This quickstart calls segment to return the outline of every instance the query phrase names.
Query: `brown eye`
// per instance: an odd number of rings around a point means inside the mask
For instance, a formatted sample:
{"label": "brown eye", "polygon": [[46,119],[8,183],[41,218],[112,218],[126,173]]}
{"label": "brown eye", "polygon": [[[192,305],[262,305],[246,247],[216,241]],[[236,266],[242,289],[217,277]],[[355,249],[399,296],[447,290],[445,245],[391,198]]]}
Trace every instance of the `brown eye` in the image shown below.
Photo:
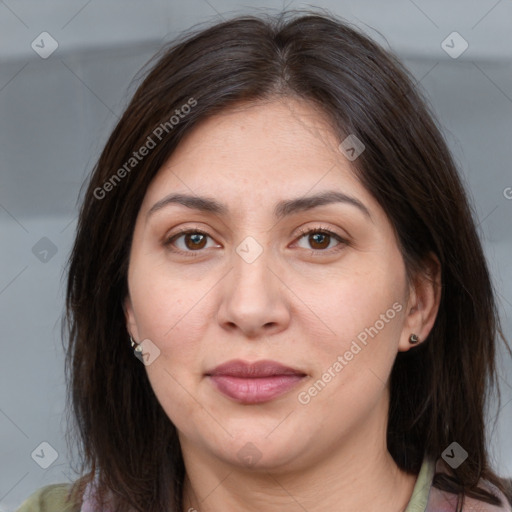
{"label": "brown eye", "polygon": [[330,240],[330,235],[320,232],[316,232],[316,233],[308,235],[308,242],[312,245],[314,249],[325,249],[329,246]]}
{"label": "brown eye", "polygon": [[170,246],[172,251],[185,254],[193,252],[199,252],[207,246],[208,238],[212,238],[206,233],[196,229],[182,230],[179,233],[172,236],[165,241],[164,245]]}
{"label": "brown eye", "polygon": [[203,249],[206,244],[206,235],[197,232],[195,233],[188,233],[184,235],[184,239],[186,247],[192,250]]}
{"label": "brown eye", "polygon": [[[306,239],[306,236],[309,247],[304,247],[305,249],[309,249],[314,251],[325,252],[335,251],[343,248],[348,242],[337,234],[329,230],[321,228],[311,228],[313,229],[304,230],[299,240]],[[333,241],[339,242],[333,247],[329,247]]]}

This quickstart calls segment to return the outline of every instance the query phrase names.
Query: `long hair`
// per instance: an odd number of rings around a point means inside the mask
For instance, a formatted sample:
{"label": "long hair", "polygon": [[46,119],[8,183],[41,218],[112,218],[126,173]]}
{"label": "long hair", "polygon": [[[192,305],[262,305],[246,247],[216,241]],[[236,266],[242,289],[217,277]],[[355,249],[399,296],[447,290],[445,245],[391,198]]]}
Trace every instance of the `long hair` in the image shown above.
{"label": "long hair", "polygon": [[385,211],[396,232],[408,275],[422,270],[428,254],[435,253],[441,265],[443,282],[439,311],[429,337],[419,346],[397,356],[390,378],[390,403],[387,437],[389,451],[401,470],[417,473],[425,455],[437,460],[454,440],[469,453],[467,460],[449,475],[437,474],[433,485],[463,497],[468,495],[496,505],[500,500],[477,486],[482,477],[503,490],[502,482],[489,465],[484,421],[491,390],[496,390],[495,341],[500,329],[490,276],[466,194],[449,151],[432,113],[408,72],[395,57],[354,28],[330,14],[292,11],[276,16],[240,16],[185,35],[158,54],[109,139],[89,179],[80,211],[75,241],[70,255],[64,323],[69,340],[66,356],[69,416],[79,445],[82,477],[74,483],[77,497],[96,475],[100,496],[113,495],[117,510],[159,511],[180,509],[185,469],[176,430],[155,397],[145,371],[130,349],[122,304],[127,294],[128,259],[135,221],[148,185],[185,135],[201,121],[236,104],[290,95],[314,105],[328,117],[341,142],[350,133],[365,143],[365,151],[353,162],[354,172]]}

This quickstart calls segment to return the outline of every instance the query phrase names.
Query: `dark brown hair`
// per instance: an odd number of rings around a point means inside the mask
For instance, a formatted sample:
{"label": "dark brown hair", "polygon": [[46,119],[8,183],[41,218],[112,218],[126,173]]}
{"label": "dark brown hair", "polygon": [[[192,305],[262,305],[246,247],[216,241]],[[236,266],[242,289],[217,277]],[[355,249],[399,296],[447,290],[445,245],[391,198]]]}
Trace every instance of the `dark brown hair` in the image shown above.
{"label": "dark brown hair", "polygon": [[[78,496],[96,474],[102,496],[111,493],[119,510],[145,511],[180,510],[183,478],[185,470],[176,430],[155,397],[144,368],[130,348],[122,304],[127,294],[128,257],[135,221],[148,185],[183,137],[201,121],[232,106],[284,95],[310,102],[329,119],[341,142],[350,133],[365,143],[365,150],[353,163],[356,175],[385,211],[394,227],[409,275],[424,270],[427,257],[435,253],[442,267],[442,290],[440,307],[432,332],[420,346],[398,355],[390,376],[391,398],[388,426],[388,448],[400,469],[417,474],[425,455],[437,460],[454,440],[469,453],[467,460],[452,472],[435,476],[434,485],[450,492],[471,496],[496,505],[500,500],[476,485],[485,478],[503,491],[503,485],[488,463],[484,421],[491,390],[496,390],[495,339],[500,329],[489,273],[466,196],[447,146],[413,79],[396,58],[348,24],[327,13],[289,11],[278,16],[241,16],[185,35],[162,52],[136,92],[109,139],[90,178],[80,211],[75,242],[69,261],[65,322],[69,339],[66,362],[69,391],[70,421],[74,420],[80,448],[82,478],[74,485]],[[167,127],[155,146],[134,164],[133,153],[155,137],[156,127]],[[186,104],[193,105],[176,123],[169,119]]]}

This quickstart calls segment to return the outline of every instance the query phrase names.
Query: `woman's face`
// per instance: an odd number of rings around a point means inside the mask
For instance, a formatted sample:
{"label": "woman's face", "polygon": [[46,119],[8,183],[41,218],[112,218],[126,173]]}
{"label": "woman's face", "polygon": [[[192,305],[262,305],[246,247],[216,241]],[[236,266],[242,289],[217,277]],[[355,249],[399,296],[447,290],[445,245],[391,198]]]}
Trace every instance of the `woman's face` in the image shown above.
{"label": "woman's face", "polygon": [[[398,350],[406,350],[413,326],[409,313],[413,309],[403,261],[390,222],[377,202],[354,177],[350,162],[338,148],[339,142],[320,115],[308,104],[289,99],[246,106],[207,119],[186,137],[149,186],[136,221],[128,272],[129,295],[125,304],[128,329],[136,341],[145,340],[147,373],[155,395],[178,431],[184,454],[193,453],[231,465],[271,468],[297,468],[333,454],[334,446],[353,450],[382,440],[388,405],[388,378]],[[223,375],[212,376],[212,369],[235,359],[250,363],[268,359],[295,370],[293,375],[243,378]],[[153,207],[175,193],[206,202],[187,205],[175,200]],[[332,193],[330,201],[314,199]],[[183,230],[200,233],[181,234]]]}

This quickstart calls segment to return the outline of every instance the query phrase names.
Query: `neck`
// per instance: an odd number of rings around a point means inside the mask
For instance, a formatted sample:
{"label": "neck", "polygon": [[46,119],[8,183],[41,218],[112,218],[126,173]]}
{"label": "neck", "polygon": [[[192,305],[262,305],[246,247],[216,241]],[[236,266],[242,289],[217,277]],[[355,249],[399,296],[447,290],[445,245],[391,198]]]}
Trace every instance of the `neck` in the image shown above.
{"label": "neck", "polygon": [[227,510],[243,510],[249,512],[258,512],[262,510],[273,512],[295,512],[302,509],[311,512],[319,512],[327,510],[364,510],[370,512],[404,512],[411,497],[416,478],[399,470],[394,463],[388,463],[379,468],[373,465],[371,472],[365,471],[357,473],[340,471],[336,474],[318,476],[313,480],[300,479],[290,475],[277,477],[271,473],[264,475],[252,476],[230,473],[224,474],[215,480],[214,484],[208,487],[192,482],[187,475],[184,482],[183,505],[183,512],[219,512]]}

